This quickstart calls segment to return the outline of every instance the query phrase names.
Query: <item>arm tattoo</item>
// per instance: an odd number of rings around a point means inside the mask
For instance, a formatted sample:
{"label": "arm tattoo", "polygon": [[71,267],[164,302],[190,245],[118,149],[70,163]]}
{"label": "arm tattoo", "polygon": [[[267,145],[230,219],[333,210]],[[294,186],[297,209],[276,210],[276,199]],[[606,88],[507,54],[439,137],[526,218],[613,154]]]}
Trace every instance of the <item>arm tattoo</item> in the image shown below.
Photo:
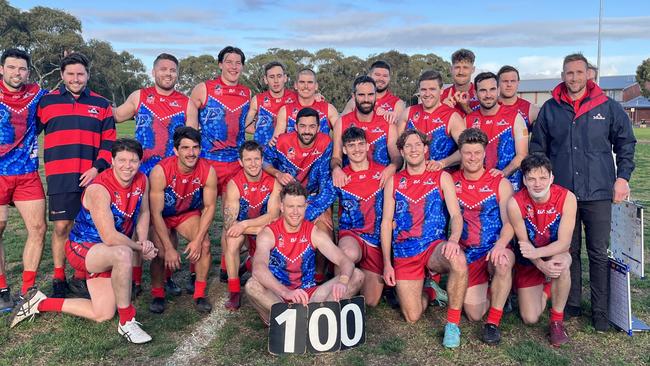
{"label": "arm tattoo", "polygon": [[228,230],[234,223],[236,219],[236,215],[233,209],[229,207],[225,207],[224,210],[224,230]]}

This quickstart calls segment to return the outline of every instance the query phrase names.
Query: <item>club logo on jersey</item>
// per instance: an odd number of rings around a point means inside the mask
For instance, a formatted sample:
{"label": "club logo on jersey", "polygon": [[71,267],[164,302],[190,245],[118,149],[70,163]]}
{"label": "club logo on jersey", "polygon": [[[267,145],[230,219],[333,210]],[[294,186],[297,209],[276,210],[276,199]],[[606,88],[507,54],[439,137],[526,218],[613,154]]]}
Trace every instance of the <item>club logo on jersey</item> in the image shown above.
{"label": "club logo on jersey", "polygon": [[260,190],[261,192],[265,192],[269,190],[269,189],[266,185],[262,185],[264,186],[261,186]]}
{"label": "club logo on jersey", "polygon": [[216,94],[214,95],[221,95],[223,94],[222,87],[220,85],[216,85],[214,93]]}
{"label": "club logo on jersey", "polygon": [[491,190],[488,186],[484,186],[479,189],[479,192],[484,193],[493,192],[492,189]]}
{"label": "club logo on jersey", "polygon": [[393,109],[390,104],[386,103],[383,104],[379,107],[383,109],[387,112],[389,112],[393,110]]}
{"label": "club logo on jersey", "polygon": [[463,193],[462,192],[462,185],[460,181],[459,181],[455,183],[455,189],[457,194]]}
{"label": "club logo on jersey", "polygon": [[420,116],[419,112],[415,112],[412,118],[413,118],[413,121],[417,121],[419,120]]}
{"label": "club logo on jersey", "polygon": [[97,115],[99,114],[99,110],[97,108],[93,106],[89,106],[88,109],[88,113],[93,115]]}
{"label": "club logo on jersey", "polygon": [[527,204],[526,207],[527,217],[531,218],[534,217],[534,212],[533,207],[529,204]]}
{"label": "club logo on jersey", "polygon": [[398,187],[400,189],[406,189],[407,185],[407,181],[406,177],[402,177],[400,180]]}
{"label": "club logo on jersey", "polygon": [[295,108],[294,106],[294,108],[291,115],[293,116],[291,117],[295,120],[296,117],[298,113],[298,108]]}
{"label": "club logo on jersey", "polygon": [[248,189],[248,183],[244,183],[243,186],[242,185],[244,191],[247,191]]}
{"label": "club logo on jersey", "polygon": [[263,106],[266,107],[270,107],[271,105],[270,98],[269,100],[268,96],[265,96],[263,100]]}
{"label": "club logo on jersey", "polygon": [[117,206],[121,206],[122,204],[121,196],[120,196],[119,192],[115,191],[114,192],[114,201]]}
{"label": "club logo on jersey", "polygon": [[150,94],[149,94],[146,99],[146,103],[149,104],[153,104],[155,100],[155,99],[154,95]]}
{"label": "club logo on jersey", "polygon": [[294,102],[294,100],[290,97],[285,100],[285,104],[289,104]]}
{"label": "club logo on jersey", "polygon": [[480,128],[481,125],[480,120],[478,117],[476,117],[473,122],[472,125],[473,128]]}
{"label": "club logo on jersey", "polygon": [[289,147],[289,149],[287,151],[287,158],[291,160],[295,158],[295,149],[293,147]]}
{"label": "club logo on jersey", "polygon": [[278,246],[279,248],[283,248],[285,245],[284,241],[283,236],[284,235],[280,234],[278,236]]}

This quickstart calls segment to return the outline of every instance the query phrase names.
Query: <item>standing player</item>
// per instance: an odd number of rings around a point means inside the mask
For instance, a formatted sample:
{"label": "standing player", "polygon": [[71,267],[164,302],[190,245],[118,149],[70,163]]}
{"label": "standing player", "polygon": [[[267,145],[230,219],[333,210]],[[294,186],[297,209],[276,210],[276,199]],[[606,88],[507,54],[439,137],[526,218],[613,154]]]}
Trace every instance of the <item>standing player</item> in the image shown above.
{"label": "standing player", "polygon": [[[80,209],[82,191],[98,174],[110,166],[111,154],[111,147],[116,137],[115,125],[110,102],[87,87],[89,76],[89,61],[86,56],[80,53],[73,53],[63,58],[60,68],[63,85],[41,99],[38,108],[39,131],[44,129],[44,159],[48,198],[49,220],[54,222],[54,229],[52,233],[52,252],[54,265],[53,286],[53,297],[65,298],[67,286],[65,275],[65,243],[68,238],[74,220]],[[74,287],[86,293],[85,273],[76,271]]]}
{"label": "standing player", "polygon": [[520,79],[518,70],[512,66],[506,65],[501,68],[498,72],[497,75],[499,83],[499,103],[508,106],[515,108],[524,120],[530,132],[539,112],[539,107],[522,98],[517,96],[518,87]]}
{"label": "standing player", "polygon": [[151,187],[150,199],[152,220],[155,231],[154,242],[158,250],[158,256],[151,262],[151,285],[152,301],[149,311],[161,314],[165,308],[165,289],[163,285],[163,277],[166,268],[172,271],[180,268],[181,260],[176,248],[178,242],[172,240],[170,236],[172,229],[189,241],[184,252],[189,260],[196,265],[196,276],[193,295],[197,311],[204,313],[210,312],[212,308],[206,298],[205,291],[211,258],[208,231],[215,215],[217,195],[217,175],[212,166],[204,159],[199,157],[201,150],[201,134],[194,128],[188,126],[177,129],[173,134],[174,156],[166,158],[153,168],[150,175]]}
{"label": "standing player", "polygon": [[278,137],[282,133],[294,131],[296,128],[298,112],[306,107],[310,107],[318,112],[318,119],[319,131],[324,133],[329,134],[333,124],[338,120],[339,116],[334,106],[324,100],[317,100],[318,84],[315,73],[312,69],[305,68],[298,72],[294,86],[299,98],[292,103],[280,108],[277,117],[277,122],[274,133],[274,137]]}
{"label": "standing player", "polygon": [[459,138],[459,149],[461,156],[461,170],[454,172],[452,176],[456,188],[456,192],[463,217],[463,231],[459,243],[464,252],[468,265],[468,286],[463,307],[469,320],[478,321],[488,314],[482,337],[483,341],[489,344],[499,343],[501,338],[499,326],[505,303],[510,292],[512,281],[512,272],[515,256],[509,245],[514,232],[508,221],[507,210],[507,203],[512,195],[512,188],[508,180],[499,175],[493,176],[484,168],[485,148],[488,143],[487,135],[479,129],[472,128],[464,131]]}
{"label": "standing player", "polygon": [[[152,242],[147,240],[149,224],[148,184],[146,176],[137,170],[143,154],[142,147],[137,141],[130,139],[118,139],[112,147],[112,168],[100,173],[88,186],[82,195],[80,212],[75,219],[70,238],[65,244],[66,257],[72,266],[89,273],[87,282],[91,299],[70,299],[48,298],[36,289],[31,289],[17,305],[9,319],[10,327],[41,312],[62,312],[100,322],[112,319],[117,308],[119,318],[118,333],[129,341],[136,344],[149,342],[151,338],[135,319],[136,310],[131,302],[131,270],[133,251],[139,251],[146,260],[153,258],[157,251]],[[138,242],[131,239],[134,229],[137,234]]]}
{"label": "standing player", "polygon": [[[267,145],[273,136],[279,110],[283,106],[294,103],[298,99],[298,95],[293,91],[286,88],[287,77],[284,65],[278,61],[274,61],[264,65],[264,74],[263,81],[268,86],[268,90],[256,95],[251,101],[250,108],[246,117],[247,132],[254,134],[254,140],[263,146]],[[257,117],[255,124],[253,123]]]}
{"label": "standing player", "polygon": [[443,84],[441,74],[436,71],[430,70],[422,73],[418,81],[420,104],[408,107],[401,117],[398,123],[398,133],[400,134],[406,129],[415,129],[424,133],[428,137],[430,142],[428,160],[427,165],[429,169],[437,170],[457,164],[461,160],[457,148],[458,137],[465,128],[465,122],[457,110],[441,102],[441,92]]}
{"label": "standing player", "polygon": [[16,49],[7,49],[0,58],[0,72],[2,79],[0,86],[0,312],[10,310],[14,305],[6,279],[4,251],[2,237],[7,225],[9,206],[12,202],[18,210],[25,224],[27,235],[23,252],[23,264],[22,285],[20,294],[24,295],[30,287],[34,286],[36,274],[41,257],[46,229],[44,192],[38,171],[38,147],[36,131],[36,113],[38,102],[47,92],[37,85],[28,83],[30,62],[30,57],[26,52]]}
{"label": "standing player", "polygon": [[[239,161],[242,168],[228,184],[226,188],[224,203],[224,231],[226,235],[226,261],[228,277],[229,298],[225,304],[226,310],[238,310],[241,304],[240,295],[241,282],[239,278],[240,252],[242,246],[248,237],[249,256],[253,256],[255,252],[255,236],[267,225],[279,216],[279,197],[281,186],[271,175],[262,170],[263,154],[263,147],[255,141],[246,141],[239,150]],[[246,268],[251,269],[250,257],[246,262]]]}
{"label": "standing player", "polygon": [[497,102],[499,85],[497,76],[489,71],[478,74],[474,80],[480,102],[480,109],[466,116],[466,128],[478,128],[487,134],[489,143],[486,148],[486,157],[485,166],[492,175],[501,174],[509,179],[515,192],[520,191],[522,176],[518,166],[528,153],[528,130],[523,118],[515,108],[504,107]]}
{"label": "standing player", "polygon": [[[376,101],[374,110],[377,115],[382,116],[391,124],[395,123],[399,117],[403,112],[405,105],[404,101],[394,94],[388,89],[390,84],[391,76],[391,67],[389,63],[382,60],[373,62],[367,75],[373,79],[376,85]],[[342,113],[343,115],[355,110],[356,104],[353,96],[347,103]]]}
{"label": "standing player", "polygon": [[550,311],[549,340],[554,347],[567,343],[569,339],[563,324],[563,314],[571,286],[571,276],[570,272],[571,258],[569,252],[576,216],[577,201],[573,193],[562,187],[554,184],[551,164],[548,158],[540,154],[534,154],[525,158],[521,166],[524,177],[525,188],[514,195],[508,204],[508,216],[519,242],[515,272],[514,285],[517,290],[521,317],[526,324],[535,324],[546,306],[548,298],[553,302]]}
{"label": "standing player", "polygon": [[472,51],[465,49],[460,49],[453,53],[451,57],[452,61],[451,72],[453,81],[453,85],[443,90],[441,98],[445,104],[455,108],[464,116],[479,108],[479,101],[476,95],[475,89],[475,85],[471,83],[471,77],[475,70],[474,64],[475,60],[475,56]]}
{"label": "standing player", "polygon": [[[152,74],[154,81],[154,86],[134,91],[123,104],[114,110],[115,122],[120,123],[135,118],[135,138],[143,145],[144,155],[140,169],[147,177],[156,164],[164,158],[174,155],[173,136],[175,129],[187,125],[198,129],[197,110],[193,103],[189,103],[189,98],[174,89],[178,78],[178,59],[170,54],[162,53],[154,60]],[[136,258],[136,263],[133,269],[135,296],[141,291],[142,269],[140,258]],[[167,288],[180,295],[180,288],[172,281],[170,272],[166,284]],[[192,267],[190,278],[196,277]]]}
{"label": "standing player", "polygon": [[[246,291],[252,303],[265,323],[269,325],[269,314],[273,303],[288,302],[306,304],[314,302],[333,301],[351,297],[358,293],[364,279],[363,275],[326,234],[305,218],[305,212],[307,204],[307,190],[297,182],[290,182],[281,190],[281,217],[264,228],[257,237],[257,248],[253,262],[253,275],[246,285]],[[321,285],[317,285],[314,274],[316,267],[316,253],[317,249],[333,263],[340,268],[340,274]]]}
{"label": "standing player", "polygon": [[382,216],[383,200],[383,191],[381,187],[381,175],[385,168],[368,157],[369,147],[366,138],[366,132],[358,127],[349,127],[343,132],[342,139],[343,152],[348,158],[350,164],[343,168],[343,172],[349,179],[343,187],[337,189],[339,204],[339,235],[338,246],[350,260],[358,264],[364,274],[364,281],[361,292],[369,306],[376,306],[381,298],[383,287],[383,261],[380,238],[380,225]]}
{"label": "standing player", "polygon": [[[434,300],[432,291],[422,291],[426,269],[439,273],[449,273],[447,288],[449,300],[443,345],[448,348],[454,348],[460,346],[460,331],[459,326],[462,306],[467,286],[467,267],[465,258],[458,243],[462,234],[463,222],[451,175],[444,171],[427,171],[426,166],[426,157],[428,153],[428,141],[426,135],[413,129],[404,132],[397,141],[397,145],[406,163],[406,169],[396,174],[393,179],[388,181],[384,190],[383,215],[381,225],[381,240],[384,263],[383,277],[387,285],[396,286],[402,312],[407,322],[414,323],[420,318],[429,302]],[[448,214],[450,218],[451,233],[445,242]],[[394,257],[394,268],[391,262],[391,252]]]}
{"label": "standing player", "polygon": [[369,159],[383,167],[381,180],[382,186],[395,172],[401,165],[401,159],[394,143],[390,144],[389,140],[395,141],[397,134],[395,125],[388,122],[375,111],[376,101],[376,86],[374,80],[368,76],[364,75],[355,79],[353,86],[353,96],[355,103],[355,109],[344,115],[334,125],[333,149],[332,158],[330,165],[335,186],[340,187],[346,184],[349,178],[343,171],[343,150],[342,135],[349,127],[358,127],[365,131],[369,145]]}

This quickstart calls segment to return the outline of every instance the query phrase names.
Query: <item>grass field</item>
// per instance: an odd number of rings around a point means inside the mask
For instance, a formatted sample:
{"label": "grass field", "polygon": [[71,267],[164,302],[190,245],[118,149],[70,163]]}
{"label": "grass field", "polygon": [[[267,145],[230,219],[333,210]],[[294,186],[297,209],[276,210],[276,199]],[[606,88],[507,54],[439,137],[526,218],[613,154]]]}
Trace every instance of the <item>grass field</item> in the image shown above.
{"label": "grass field", "polygon": [[[485,346],[480,340],[481,324],[462,321],[462,346],[456,351],[445,350],[441,345],[445,308],[430,308],[416,325],[408,325],[402,320],[401,315],[384,304],[367,311],[366,344],[356,349],[332,354],[274,357],[266,352],[267,331],[245,298],[240,312],[224,314],[223,327],[210,333],[216,335],[198,355],[185,363],[212,365],[385,365],[550,365],[635,365],[650,364],[650,335],[637,333],[633,338],[613,330],[604,334],[597,334],[590,324],[589,317],[570,320],[567,325],[572,342],[560,348],[551,348],[545,338],[547,315],[536,326],[525,326],[515,314],[505,315],[502,324],[502,344],[496,347]],[[147,310],[150,297],[145,268],[145,292],[136,300],[137,318],[154,338],[149,344],[138,346],[128,344],[117,335],[117,320],[99,324],[65,315],[47,314],[39,316],[33,323],[22,324],[13,331],[0,325],[0,365],[28,364],[32,365],[51,364],[81,365],[90,364],[161,364],[167,361],[184,340],[200,335],[194,334],[205,318],[193,311],[191,298],[187,295],[169,300],[166,312],[162,315],[153,315]],[[4,239],[9,282],[16,290],[20,284],[22,247],[26,234],[16,211],[12,209]],[[650,207],[650,130],[636,130],[640,143],[637,147],[636,161],[637,167],[632,180],[632,198]],[[634,279],[632,284],[633,310],[636,316],[650,322],[650,280]],[[219,252],[216,236],[212,235],[214,264],[211,269],[209,296],[216,311],[221,311],[223,298],[227,291],[226,286],[216,281]],[[52,268],[48,234],[38,277],[38,286],[49,294]],[[132,135],[133,122],[118,126],[120,136]],[[183,285],[187,274],[187,263],[184,270],[174,277]],[[586,299],[582,307],[588,315],[589,303]],[[219,218],[214,228],[213,235],[221,224]],[[650,251],[646,248],[646,270]],[[587,299],[588,290],[586,286],[582,291]],[[646,237],[650,233],[646,222]]]}

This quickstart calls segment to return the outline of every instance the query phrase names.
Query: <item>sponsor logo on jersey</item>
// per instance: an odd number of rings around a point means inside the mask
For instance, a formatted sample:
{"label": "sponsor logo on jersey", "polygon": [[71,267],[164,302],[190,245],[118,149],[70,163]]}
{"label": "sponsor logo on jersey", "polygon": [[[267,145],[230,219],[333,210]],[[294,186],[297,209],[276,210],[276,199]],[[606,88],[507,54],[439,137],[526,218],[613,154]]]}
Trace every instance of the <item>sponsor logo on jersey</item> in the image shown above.
{"label": "sponsor logo on jersey", "polygon": [[596,120],[605,120],[606,118],[599,113],[598,114],[593,116],[593,119]]}
{"label": "sponsor logo on jersey", "polygon": [[505,119],[503,119],[499,121],[496,124],[497,126],[501,126],[508,125],[508,123],[509,122],[505,121]]}
{"label": "sponsor logo on jersey", "polygon": [[88,113],[93,115],[97,115],[99,114],[99,110],[97,108],[93,106],[89,106],[88,109]]}
{"label": "sponsor logo on jersey", "polygon": [[172,107],[180,107],[180,105],[176,102],[178,101],[173,100],[175,101],[173,101],[168,104]]}
{"label": "sponsor logo on jersey", "polygon": [[493,192],[493,190],[487,186],[484,186],[480,188],[479,191],[480,192],[484,193]]}

